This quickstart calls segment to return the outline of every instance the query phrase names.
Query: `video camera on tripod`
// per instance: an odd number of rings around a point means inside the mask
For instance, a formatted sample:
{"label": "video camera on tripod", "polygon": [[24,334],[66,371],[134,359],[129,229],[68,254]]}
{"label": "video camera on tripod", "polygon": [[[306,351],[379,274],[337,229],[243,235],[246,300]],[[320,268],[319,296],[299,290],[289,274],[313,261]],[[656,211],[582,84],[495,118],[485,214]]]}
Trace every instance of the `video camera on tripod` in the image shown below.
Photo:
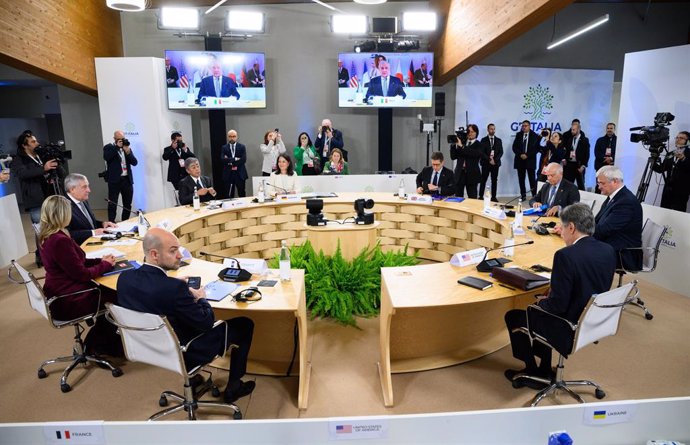
{"label": "video camera on tripod", "polygon": [[654,169],[654,165],[662,163],[660,157],[662,153],[668,153],[667,144],[669,140],[669,129],[666,127],[676,118],[671,112],[658,112],[655,116],[653,126],[641,126],[629,128],[631,132],[638,132],[630,134],[630,141],[635,143],[639,142],[649,151],[650,155],[648,159],[638,188],[636,196],[639,202],[644,202]]}
{"label": "video camera on tripod", "polygon": [[56,143],[52,143],[50,142],[44,145],[41,145],[36,148],[36,153],[44,164],[52,159],[58,162],[58,164],[64,164],[68,160],[72,159],[72,154],[71,150],[66,150],[65,147],[64,141],[61,140]]}

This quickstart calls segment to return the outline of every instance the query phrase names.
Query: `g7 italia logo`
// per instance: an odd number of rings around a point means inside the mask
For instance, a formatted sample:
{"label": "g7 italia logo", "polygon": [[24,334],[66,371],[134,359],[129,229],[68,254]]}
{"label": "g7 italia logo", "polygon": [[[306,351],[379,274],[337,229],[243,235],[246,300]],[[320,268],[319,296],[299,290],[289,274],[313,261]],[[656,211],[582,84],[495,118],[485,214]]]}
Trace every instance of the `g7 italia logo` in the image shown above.
{"label": "g7 italia logo", "polygon": [[523,107],[524,113],[530,115],[530,120],[534,121],[537,120],[543,120],[545,116],[551,114],[551,110],[553,106],[552,102],[554,97],[550,92],[548,87],[544,87],[539,84],[535,87],[529,87],[527,94],[524,95],[524,103]]}

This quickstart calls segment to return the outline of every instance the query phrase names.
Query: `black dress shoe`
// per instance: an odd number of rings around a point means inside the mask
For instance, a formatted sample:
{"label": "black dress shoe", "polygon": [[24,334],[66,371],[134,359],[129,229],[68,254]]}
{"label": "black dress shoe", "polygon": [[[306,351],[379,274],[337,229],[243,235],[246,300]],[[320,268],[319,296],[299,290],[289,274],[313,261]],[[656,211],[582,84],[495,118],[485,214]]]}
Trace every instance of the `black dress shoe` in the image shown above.
{"label": "black dress shoe", "polygon": [[229,383],[224,392],[224,401],[227,403],[232,403],[239,399],[252,393],[256,385],[254,381],[243,382],[240,380],[237,382]]}

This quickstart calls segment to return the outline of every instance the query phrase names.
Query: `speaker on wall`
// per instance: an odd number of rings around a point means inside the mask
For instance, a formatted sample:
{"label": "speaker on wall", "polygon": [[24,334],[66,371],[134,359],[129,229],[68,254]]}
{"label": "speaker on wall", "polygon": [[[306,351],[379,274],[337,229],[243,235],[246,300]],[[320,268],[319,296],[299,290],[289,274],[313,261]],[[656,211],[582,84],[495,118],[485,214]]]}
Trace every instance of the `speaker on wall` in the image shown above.
{"label": "speaker on wall", "polygon": [[445,115],[445,92],[436,92],[434,101],[435,105],[435,116],[438,117],[444,117]]}

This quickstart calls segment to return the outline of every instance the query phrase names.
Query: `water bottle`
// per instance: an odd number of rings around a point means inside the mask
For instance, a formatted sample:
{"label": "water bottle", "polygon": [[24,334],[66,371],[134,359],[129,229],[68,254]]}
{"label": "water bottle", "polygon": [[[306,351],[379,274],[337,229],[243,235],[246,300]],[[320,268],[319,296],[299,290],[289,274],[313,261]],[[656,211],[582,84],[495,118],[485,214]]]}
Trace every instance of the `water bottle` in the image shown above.
{"label": "water bottle", "polygon": [[399,185],[398,194],[399,198],[405,198],[406,194],[405,191],[405,187],[404,178],[401,178]]}
{"label": "water bottle", "polygon": [[487,183],[483,197],[484,207],[485,210],[491,207],[491,191],[489,186]]}
{"label": "water bottle", "polygon": [[200,210],[200,199],[197,188],[195,186],[193,197],[193,209],[196,211]]}
{"label": "water bottle", "polygon": [[504,245],[503,253],[505,257],[512,257],[514,253],[514,250],[515,238],[513,226],[511,226],[510,229],[510,238],[505,240]]}
{"label": "water bottle", "polygon": [[289,281],[291,278],[291,271],[290,254],[285,239],[281,243],[281,248],[279,260],[279,267],[280,279],[283,281]]}
{"label": "water bottle", "polygon": [[514,224],[516,228],[518,228],[522,227],[523,217],[523,212],[522,201],[518,201],[517,207],[515,215],[515,219]]}
{"label": "water bottle", "polygon": [[258,203],[264,203],[265,201],[265,194],[264,181],[262,180],[259,185],[258,190]]}

